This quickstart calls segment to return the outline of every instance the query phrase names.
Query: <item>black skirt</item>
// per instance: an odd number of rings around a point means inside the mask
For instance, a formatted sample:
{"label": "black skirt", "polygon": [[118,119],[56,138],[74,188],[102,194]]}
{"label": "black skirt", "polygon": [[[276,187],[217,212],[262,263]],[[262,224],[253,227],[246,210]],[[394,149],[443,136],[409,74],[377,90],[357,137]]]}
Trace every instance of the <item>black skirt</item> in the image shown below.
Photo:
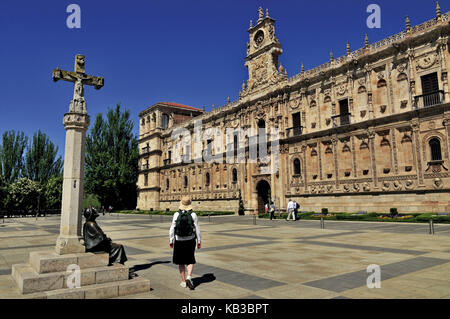
{"label": "black skirt", "polygon": [[194,237],[194,239],[183,241],[179,241],[175,240],[173,252],[173,263],[179,265],[184,265],[195,264],[196,262],[194,254],[195,250],[196,243],[196,239]]}

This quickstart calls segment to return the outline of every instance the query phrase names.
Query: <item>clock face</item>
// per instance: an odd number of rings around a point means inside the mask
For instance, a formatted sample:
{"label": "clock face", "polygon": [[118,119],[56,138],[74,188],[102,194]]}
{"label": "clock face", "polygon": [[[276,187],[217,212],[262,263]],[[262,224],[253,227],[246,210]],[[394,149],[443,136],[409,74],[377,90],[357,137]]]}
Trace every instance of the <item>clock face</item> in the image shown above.
{"label": "clock face", "polygon": [[259,30],[255,35],[254,37],[254,41],[257,47],[259,47],[262,43],[264,39],[264,34],[262,30]]}

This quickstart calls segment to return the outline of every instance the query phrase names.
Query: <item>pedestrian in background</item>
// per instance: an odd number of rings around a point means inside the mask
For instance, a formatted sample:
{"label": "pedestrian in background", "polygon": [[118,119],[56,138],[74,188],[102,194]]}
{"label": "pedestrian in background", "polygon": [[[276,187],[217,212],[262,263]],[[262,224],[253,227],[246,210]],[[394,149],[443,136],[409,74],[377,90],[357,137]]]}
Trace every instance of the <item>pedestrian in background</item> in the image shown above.
{"label": "pedestrian in background", "polygon": [[290,199],[287,206],[288,215],[286,220],[289,221],[289,220],[292,214],[292,219],[295,220],[294,213],[295,205],[292,199]]}
{"label": "pedestrian in background", "polygon": [[293,220],[298,220],[298,210],[300,206],[299,205],[295,200],[294,202],[294,207],[295,205],[294,211],[294,215],[295,219]]}

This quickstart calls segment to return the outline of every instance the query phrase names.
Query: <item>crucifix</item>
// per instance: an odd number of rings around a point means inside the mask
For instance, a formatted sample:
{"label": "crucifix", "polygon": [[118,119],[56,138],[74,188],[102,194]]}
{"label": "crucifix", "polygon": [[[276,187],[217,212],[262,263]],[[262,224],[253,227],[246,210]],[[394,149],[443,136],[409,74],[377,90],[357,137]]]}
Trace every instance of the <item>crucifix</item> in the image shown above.
{"label": "crucifix", "polygon": [[90,85],[99,90],[104,84],[104,78],[85,74],[85,57],[82,55],[76,55],[75,60],[75,72],[61,70],[57,68],[53,70],[53,81],[63,80],[74,83],[74,89],[73,98],[70,103],[69,112],[64,115],[63,123],[66,131],[65,156],[64,159],[64,173],[60,233],[57,239],[56,247],[56,251],[59,255],[85,252],[85,248],[82,242],[81,226],[82,202],[83,197],[84,177],[85,145],[86,132],[89,126],[90,120],[89,116],[87,112],[83,85]]}
{"label": "crucifix", "polygon": [[89,85],[94,86],[95,89],[100,89],[104,84],[104,78],[100,77],[93,76],[85,74],[85,57],[82,55],[76,55],[75,60],[75,70],[74,72],[62,70],[58,68],[54,69],[53,74],[53,81],[56,82],[59,80],[69,81],[74,83],[74,90],[73,99],[70,104],[69,112],[87,113],[85,100],[84,99],[84,89],[83,85]]}

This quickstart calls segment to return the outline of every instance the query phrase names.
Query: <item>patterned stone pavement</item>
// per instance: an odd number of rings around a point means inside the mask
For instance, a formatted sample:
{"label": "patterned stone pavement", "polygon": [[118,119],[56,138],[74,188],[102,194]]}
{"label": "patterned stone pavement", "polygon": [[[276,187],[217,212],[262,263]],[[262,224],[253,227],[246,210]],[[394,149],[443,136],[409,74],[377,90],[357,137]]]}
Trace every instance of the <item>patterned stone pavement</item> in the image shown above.
{"label": "patterned stone pavement", "polygon": [[[248,216],[232,216],[200,217],[200,223],[203,239],[203,248],[196,252],[197,264],[194,270],[194,282],[196,289],[181,288],[177,266],[171,263],[171,250],[168,245],[168,232],[171,216],[160,216],[118,215],[99,216],[98,222],[104,230],[114,241],[124,244],[129,258],[127,265],[133,266],[137,274],[150,279],[152,288],[150,292],[125,298],[210,298],[214,299],[223,298],[253,299],[268,298],[450,298],[450,225],[435,224],[435,235],[428,235],[428,224],[381,223],[369,222],[325,221],[325,229],[320,229],[319,221],[255,220]],[[10,274],[12,264],[27,262],[30,251],[53,249],[59,229],[59,217],[53,216],[40,219],[30,218],[5,219],[5,223],[0,224],[0,298],[21,298]],[[366,268],[373,263],[381,267],[381,288],[367,288],[366,283],[368,275]]]}

